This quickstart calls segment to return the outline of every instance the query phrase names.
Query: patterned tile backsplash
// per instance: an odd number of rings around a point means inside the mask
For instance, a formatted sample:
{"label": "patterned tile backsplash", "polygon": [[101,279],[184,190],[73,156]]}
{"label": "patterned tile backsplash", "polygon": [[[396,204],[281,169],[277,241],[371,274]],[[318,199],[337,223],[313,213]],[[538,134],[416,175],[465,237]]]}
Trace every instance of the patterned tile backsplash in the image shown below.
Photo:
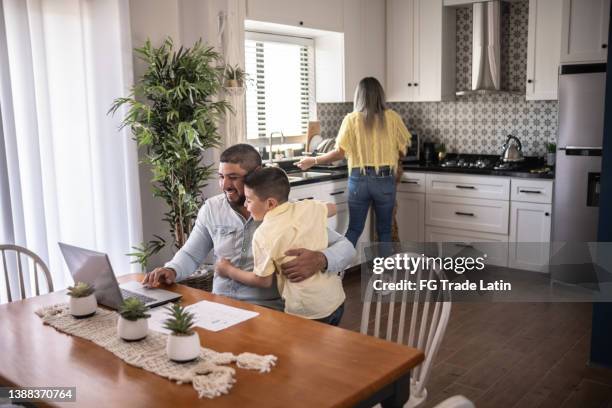
{"label": "patterned tile backsplash", "polygon": [[[507,134],[513,134],[521,140],[525,154],[543,156],[546,152],[546,143],[556,141],[557,129],[557,101],[526,101],[525,96],[511,95],[476,95],[449,102],[389,102],[389,107],[399,113],[410,131],[419,135],[422,141],[432,141],[445,144],[450,153],[500,154]],[[502,12],[502,82],[506,89],[524,91],[524,81],[526,77],[528,1],[505,3]],[[457,9],[457,66],[456,75],[457,89],[469,88],[471,75],[471,60],[472,12],[470,8]],[[322,137],[335,137],[344,116],[352,110],[352,103],[321,103],[317,105],[318,119],[321,123]]]}

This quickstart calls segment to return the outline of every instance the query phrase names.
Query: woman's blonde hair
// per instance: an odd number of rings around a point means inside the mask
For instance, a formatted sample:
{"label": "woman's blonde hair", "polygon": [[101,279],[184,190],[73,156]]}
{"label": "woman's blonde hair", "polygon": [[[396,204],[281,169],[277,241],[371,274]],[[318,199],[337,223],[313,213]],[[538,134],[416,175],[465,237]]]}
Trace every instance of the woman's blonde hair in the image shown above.
{"label": "woman's blonde hair", "polygon": [[373,77],[366,77],[360,81],[356,89],[354,97],[354,111],[363,113],[365,128],[369,130],[376,126],[383,128],[385,127],[385,118],[384,114],[386,107],[385,96],[383,88],[379,81]]}

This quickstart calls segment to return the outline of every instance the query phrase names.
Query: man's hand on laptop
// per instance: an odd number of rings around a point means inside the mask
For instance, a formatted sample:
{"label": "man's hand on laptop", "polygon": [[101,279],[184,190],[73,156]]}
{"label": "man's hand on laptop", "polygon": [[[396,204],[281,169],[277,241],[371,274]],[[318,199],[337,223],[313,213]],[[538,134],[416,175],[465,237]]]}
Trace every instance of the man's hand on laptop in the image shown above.
{"label": "man's hand on laptop", "polygon": [[160,283],[171,284],[175,282],[176,278],[176,270],[169,268],[157,268],[152,271],[146,274],[142,282],[143,285],[150,287],[159,287]]}

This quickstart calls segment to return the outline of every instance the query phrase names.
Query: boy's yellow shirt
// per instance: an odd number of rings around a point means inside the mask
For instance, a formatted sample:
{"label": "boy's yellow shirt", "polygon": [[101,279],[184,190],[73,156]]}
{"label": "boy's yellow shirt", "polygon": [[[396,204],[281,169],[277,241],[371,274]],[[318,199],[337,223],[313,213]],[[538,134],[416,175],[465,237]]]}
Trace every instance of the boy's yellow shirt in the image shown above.
{"label": "boy's yellow shirt", "polygon": [[280,265],[294,258],[285,256],[285,252],[291,249],[304,248],[315,251],[321,251],[328,247],[327,224],[327,207],[325,203],[312,200],[304,200],[296,203],[287,202],[266,213],[262,223],[255,232],[253,238],[254,274],[264,277],[278,272],[277,277],[278,290],[285,301],[285,312],[311,319],[317,319],[324,318],[332,314],[345,300],[341,279],[338,275],[319,271],[309,278],[301,282],[293,283],[286,279],[280,271]]}

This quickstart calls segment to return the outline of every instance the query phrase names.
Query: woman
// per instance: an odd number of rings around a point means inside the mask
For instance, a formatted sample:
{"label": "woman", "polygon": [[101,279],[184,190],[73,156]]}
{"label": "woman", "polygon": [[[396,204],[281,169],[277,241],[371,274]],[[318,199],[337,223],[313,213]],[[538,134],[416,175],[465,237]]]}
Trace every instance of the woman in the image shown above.
{"label": "woman", "polygon": [[412,137],[400,117],[395,111],[386,108],[384,92],[380,83],[374,77],[368,77],[361,80],[356,89],[354,100],[354,111],[345,117],[338,134],[334,150],[322,156],[304,158],[296,165],[304,171],[316,164],[325,164],[348,157],[349,179],[348,185],[349,195],[349,225],[346,236],[355,247],[362,232],[369,207],[373,203],[376,219],[376,228],[379,242],[391,242],[392,217],[396,193],[395,176],[400,156],[404,155]]}

